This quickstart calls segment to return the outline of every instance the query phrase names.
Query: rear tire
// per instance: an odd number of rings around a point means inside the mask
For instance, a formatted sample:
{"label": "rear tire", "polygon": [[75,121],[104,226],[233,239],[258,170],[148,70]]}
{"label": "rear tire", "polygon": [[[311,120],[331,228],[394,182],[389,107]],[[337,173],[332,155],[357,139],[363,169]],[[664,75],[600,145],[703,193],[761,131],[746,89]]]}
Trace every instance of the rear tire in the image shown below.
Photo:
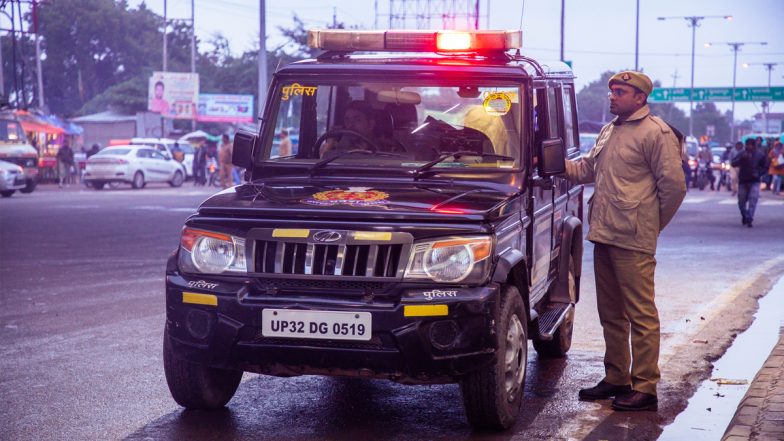
{"label": "rear tire", "polygon": [[134,174],[133,179],[131,184],[133,189],[139,189],[145,186],[145,182],[143,173],[140,171],[138,171]]}
{"label": "rear tire", "polygon": [[[565,356],[571,347],[575,314],[574,302],[572,307],[555,333],[552,340],[548,341],[544,341],[536,339],[533,340],[533,345],[539,356],[546,358],[561,358]],[[577,284],[575,274],[574,258],[570,257],[568,277],[568,284],[569,294],[573,303],[576,299],[577,291]]]}
{"label": "rear tire", "polygon": [[500,313],[495,325],[496,329],[497,349],[494,361],[487,365],[462,377],[460,383],[466,415],[471,425],[478,429],[503,430],[513,426],[520,411],[524,388],[527,365],[528,346],[527,329],[528,325],[527,312],[519,292],[515,286],[504,286],[501,295]]}
{"label": "rear tire", "polygon": [[97,190],[102,190],[106,184],[103,182],[96,181],[91,183],[92,187]]}
{"label": "rear tire", "polygon": [[163,357],[166,380],[173,399],[180,405],[188,409],[195,409],[212,410],[222,408],[230,401],[237,389],[242,377],[243,372],[209,367],[181,359],[174,353],[167,328],[164,330]]}
{"label": "rear tire", "polygon": [[5,191],[1,191],[0,194],[3,198],[8,198],[12,196],[15,192],[17,190],[9,190]]}

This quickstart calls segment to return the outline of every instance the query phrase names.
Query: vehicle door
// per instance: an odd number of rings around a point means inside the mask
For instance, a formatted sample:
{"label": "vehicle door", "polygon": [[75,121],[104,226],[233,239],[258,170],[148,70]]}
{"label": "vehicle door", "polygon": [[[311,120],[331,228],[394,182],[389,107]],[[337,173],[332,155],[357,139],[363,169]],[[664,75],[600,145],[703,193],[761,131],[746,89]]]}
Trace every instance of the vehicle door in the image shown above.
{"label": "vehicle door", "polygon": [[155,176],[154,180],[159,182],[171,180],[175,169],[174,164],[179,164],[168,156],[164,156],[159,150],[151,150],[149,161],[150,161],[150,171]]}
{"label": "vehicle door", "polygon": [[533,303],[543,296],[546,290],[550,265],[552,245],[551,237],[553,214],[553,190],[551,185],[552,179],[539,176],[539,159],[541,143],[550,137],[552,132],[557,133],[557,126],[551,127],[549,110],[548,106],[547,89],[543,83],[534,87],[534,145],[532,149],[532,169],[531,180],[532,210],[533,214],[531,240],[531,273],[532,295],[531,302]]}
{"label": "vehicle door", "polygon": [[[579,158],[579,137],[576,127],[576,107],[574,103],[574,92],[573,85],[564,83],[548,90],[548,106],[550,113],[550,119],[552,131],[551,136],[563,139],[567,159],[573,159]],[[550,272],[554,276],[558,269],[559,257],[562,251],[561,247],[562,232],[564,219],[570,215],[577,216],[579,212],[579,188],[563,177],[553,177],[553,241]]]}

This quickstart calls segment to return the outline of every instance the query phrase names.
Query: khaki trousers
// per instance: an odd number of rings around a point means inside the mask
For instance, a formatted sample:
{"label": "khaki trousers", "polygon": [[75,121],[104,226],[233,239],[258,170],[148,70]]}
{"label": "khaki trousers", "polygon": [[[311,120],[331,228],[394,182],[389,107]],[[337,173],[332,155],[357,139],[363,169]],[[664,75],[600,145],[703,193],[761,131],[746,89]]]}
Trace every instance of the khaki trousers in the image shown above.
{"label": "khaki trousers", "polygon": [[604,361],[606,374],[604,381],[616,385],[631,385],[635,391],[656,395],[656,386],[660,378],[658,363],[660,344],[660,326],[657,309],[654,302],[654,274],[656,261],[653,255],[624,249],[610,245],[597,243],[594,248],[594,260],[598,310],[606,346]]}

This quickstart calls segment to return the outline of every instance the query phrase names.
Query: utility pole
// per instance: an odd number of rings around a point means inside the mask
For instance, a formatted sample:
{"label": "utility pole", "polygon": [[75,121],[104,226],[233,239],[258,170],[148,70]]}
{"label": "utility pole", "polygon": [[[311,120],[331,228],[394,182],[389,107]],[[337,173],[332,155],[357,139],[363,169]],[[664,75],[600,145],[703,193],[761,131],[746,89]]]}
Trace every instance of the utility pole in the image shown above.
{"label": "utility pole", "polygon": [[560,59],[562,62],[565,60],[564,51],[564,39],[565,31],[564,33],[565,23],[565,0],[561,0],[561,33],[560,38],[561,36],[560,43]]}
{"label": "utility pole", "polygon": [[[196,69],[195,61],[196,57],[195,34],[195,4],[194,0],[191,0],[191,73],[195,75]],[[198,101],[197,104],[197,109],[193,109],[192,114],[193,116],[191,120],[191,131],[196,131],[196,112],[198,108]]]}
{"label": "utility pole", "polygon": [[636,28],[635,49],[635,71],[639,71],[639,0],[636,0]]}
{"label": "utility pole", "polygon": [[164,72],[168,71],[167,70],[167,32],[168,28],[167,13],[167,0],[164,0],[163,15],[163,56],[162,67]]}
{"label": "utility pole", "polygon": [[736,78],[737,70],[737,54],[742,46],[747,45],[767,45],[767,42],[723,42],[721,43],[706,43],[704,47],[710,47],[714,45],[721,44],[729,46],[732,51],[734,56],[733,67],[732,105],[731,116],[731,134],[730,141],[735,142],[735,113],[734,115],[735,107]]}
{"label": "utility pole", "polygon": [[265,11],[265,0],[259,0],[260,4],[260,37],[258,62],[259,77],[258,106],[260,117],[266,99],[267,83],[267,63],[266,40]]}
{"label": "utility pole", "polygon": [[696,27],[698,27],[701,20],[706,19],[719,18],[727,20],[732,20],[733,16],[729,15],[723,16],[680,16],[660,17],[656,18],[660,21],[663,21],[673,19],[685,19],[690,27],[692,28],[692,39],[691,62],[691,79],[689,97],[690,106],[689,119],[689,136],[693,136],[693,103],[695,60]]}
{"label": "utility pole", "polygon": [[336,29],[337,27],[336,14],[336,7],[333,7],[332,26],[333,29]]}
{"label": "utility pole", "polygon": [[[742,67],[747,68],[752,65],[761,65],[765,67],[768,72],[768,90],[771,86],[771,77],[772,71],[776,65],[781,64],[779,63],[764,62],[766,63],[744,63]],[[770,103],[766,101],[762,101],[763,111],[763,133],[768,133],[769,131],[768,123],[769,109]]]}
{"label": "utility pole", "polygon": [[[32,5],[32,14],[33,28],[35,35],[36,64],[37,78],[38,105],[39,109],[43,110],[45,104],[43,90],[43,83],[41,65],[40,38],[38,24],[37,4],[36,0],[33,0]],[[2,66],[1,59],[0,61],[0,66]]]}
{"label": "utility pole", "polygon": [[[673,78],[672,88],[674,89],[676,87],[677,81],[677,79],[681,76],[678,73],[677,68],[674,73],[674,74],[670,76]],[[674,102],[670,107],[668,113],[668,119],[669,121],[672,117],[672,112],[675,107],[675,106]]]}

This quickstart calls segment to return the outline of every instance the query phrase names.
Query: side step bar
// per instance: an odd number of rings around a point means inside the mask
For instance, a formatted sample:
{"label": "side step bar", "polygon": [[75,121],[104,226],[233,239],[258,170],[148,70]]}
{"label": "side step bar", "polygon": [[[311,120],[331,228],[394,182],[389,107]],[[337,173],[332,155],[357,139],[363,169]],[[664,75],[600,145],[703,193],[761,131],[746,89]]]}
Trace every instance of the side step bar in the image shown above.
{"label": "side step bar", "polygon": [[538,317],[538,340],[545,341],[551,341],[555,333],[566,317],[569,312],[574,306],[571,304],[556,304],[551,306]]}

